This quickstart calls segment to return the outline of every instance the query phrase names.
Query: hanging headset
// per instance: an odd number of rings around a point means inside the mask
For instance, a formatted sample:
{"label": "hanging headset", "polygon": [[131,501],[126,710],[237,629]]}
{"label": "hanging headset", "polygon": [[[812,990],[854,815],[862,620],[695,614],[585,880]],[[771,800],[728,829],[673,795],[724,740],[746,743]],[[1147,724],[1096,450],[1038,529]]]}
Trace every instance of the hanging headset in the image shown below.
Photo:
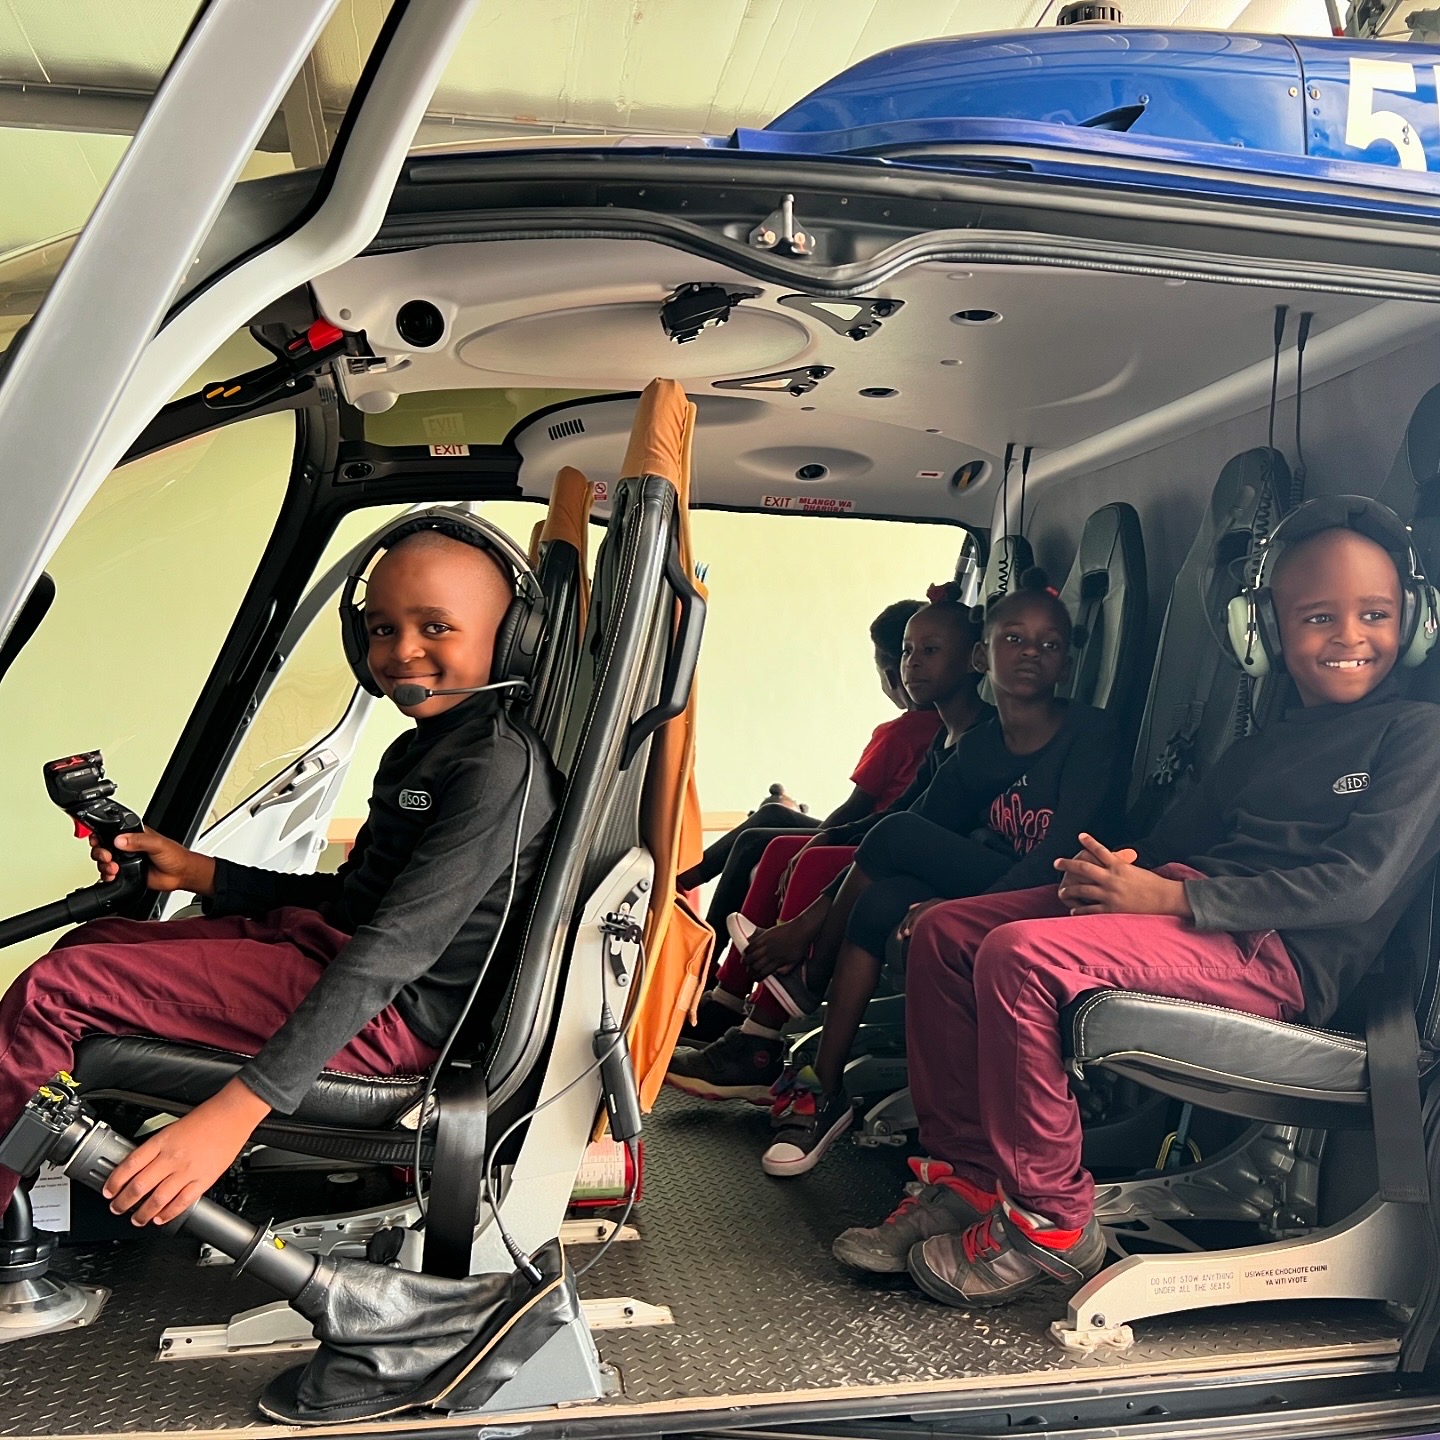
{"label": "hanging headset", "polygon": [[1366,496],[1340,495],[1314,499],[1301,505],[1284,518],[1265,541],[1253,581],[1227,606],[1228,639],[1234,656],[1244,671],[1255,678],[1285,671],[1280,629],[1269,582],[1278,550],[1330,529],[1347,528],[1377,543],[1396,560],[1401,577],[1402,601],[1398,665],[1410,669],[1422,664],[1434,646],[1440,629],[1440,597],[1422,572],[1408,529],[1389,508]]}
{"label": "hanging headset", "polygon": [[492,685],[509,681],[528,682],[534,670],[544,630],[545,602],[543,591],[525,555],[509,537],[491,523],[459,509],[441,506],[406,516],[378,537],[350,568],[339,604],[344,654],[359,685],[376,697],[384,693],[368,669],[369,638],[364,619],[364,606],[356,597],[377,557],[410,535],[431,530],[486,552],[496,560],[511,578],[515,594],[497,630],[490,679]]}

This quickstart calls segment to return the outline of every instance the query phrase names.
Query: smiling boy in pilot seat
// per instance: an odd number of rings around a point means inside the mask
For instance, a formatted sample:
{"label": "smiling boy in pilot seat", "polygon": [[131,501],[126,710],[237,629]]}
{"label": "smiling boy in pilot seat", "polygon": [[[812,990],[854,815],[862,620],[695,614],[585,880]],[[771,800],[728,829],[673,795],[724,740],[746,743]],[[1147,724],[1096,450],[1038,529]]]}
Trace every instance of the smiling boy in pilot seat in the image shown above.
{"label": "smiling boy in pilot seat", "polygon": [[1047,1282],[1073,1290],[1103,1267],[1107,1247],[1094,1215],[1094,1182],[1081,1163],[1081,1122],[1061,1058],[1060,1011],[1088,990],[1117,988],[1226,1007],[1277,1020],[1323,1025],[1369,971],[1440,846],[1440,707],[1402,698],[1394,668],[1420,664],[1435,641],[1437,598],[1419,569],[1405,529],[1389,510],[1360,496],[1309,501],[1278,526],[1251,587],[1230,605],[1231,647],[1249,672],[1288,671],[1301,704],[1259,733],[1239,741],[1137,848],[1112,851],[1081,835],[1081,854],[1057,861],[1060,884],[942,904],[917,921],[907,960],[909,1078],[928,1161],[917,1162],[922,1185],[879,1227],[846,1231],[835,1242],[836,1257],[860,1270],[907,1272],[933,1298],[962,1307],[999,1305]]}
{"label": "smiling boy in pilot seat", "polygon": [[[441,509],[405,518],[385,534],[353,568],[340,607],[346,655],[365,689],[391,697],[417,725],[388,746],[376,772],[368,817],[345,864],[334,874],[289,875],[204,856],[150,830],[120,840],[146,858],[151,891],[190,891],[203,901],[205,917],[161,922],[109,918],[75,929],[14,982],[0,1002],[0,1133],[10,1126],[37,1087],[72,1064],[75,1044],[87,1034],[145,1035],[254,1056],[217,1094],[143,1142],[106,1182],[112,1209],[141,1225],[176,1218],[224,1173],[269,1111],[293,1112],[323,1069],[373,1076],[425,1073],[456,1024],[517,896],[522,901],[541,860],[558,793],[557,776],[539,739],[505,708],[535,656],[543,630],[543,595],[523,556],[500,531],[460,511]],[[0,1214],[8,1205],[17,1177],[0,1169]],[[104,879],[118,872],[109,852],[92,849]]]}

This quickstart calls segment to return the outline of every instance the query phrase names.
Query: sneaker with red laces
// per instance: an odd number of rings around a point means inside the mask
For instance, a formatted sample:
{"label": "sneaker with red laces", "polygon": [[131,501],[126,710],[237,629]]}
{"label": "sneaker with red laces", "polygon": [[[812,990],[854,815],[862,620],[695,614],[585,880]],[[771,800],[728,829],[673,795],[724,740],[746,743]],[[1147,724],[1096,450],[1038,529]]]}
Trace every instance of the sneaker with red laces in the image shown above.
{"label": "sneaker with red laces", "polygon": [[794,1073],[787,1072],[771,1091],[777,1097],[772,1105],[772,1121],[778,1133],[762,1157],[762,1167],[766,1174],[777,1177],[791,1177],[807,1173],[814,1168],[831,1144],[849,1128],[855,1116],[852,1102],[844,1093],[826,1094],[816,1073],[809,1065]]}
{"label": "sneaker with red laces", "polygon": [[914,1157],[908,1162],[918,1179],[906,1185],[906,1196],[894,1212],[877,1227],[848,1229],[835,1240],[831,1250],[837,1260],[851,1268],[878,1274],[905,1274],[909,1253],[921,1242],[933,1236],[962,1232],[991,1212],[998,1202],[998,1196],[954,1174],[952,1166],[939,1161]]}
{"label": "sneaker with red laces", "polygon": [[1107,1247],[1103,1233],[1093,1216],[1081,1230],[1064,1232],[1041,1228],[1025,1213],[1007,1203],[962,1232],[936,1235],[917,1244],[909,1254],[907,1269],[919,1288],[932,1298],[959,1308],[984,1308],[1002,1305],[1041,1285],[1060,1285],[1068,1295],[1098,1273],[1106,1263]]}

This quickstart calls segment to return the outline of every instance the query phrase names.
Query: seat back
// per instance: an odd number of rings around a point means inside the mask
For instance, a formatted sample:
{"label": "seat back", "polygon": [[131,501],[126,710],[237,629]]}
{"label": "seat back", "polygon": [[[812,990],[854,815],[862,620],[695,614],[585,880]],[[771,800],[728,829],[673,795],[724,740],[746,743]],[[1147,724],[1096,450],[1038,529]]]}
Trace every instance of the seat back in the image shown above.
{"label": "seat back", "polygon": [[1096,510],[1087,521],[1061,597],[1076,624],[1071,676],[1060,692],[1065,697],[1114,712],[1124,722],[1141,676],[1147,604],[1147,583],[1143,540],[1139,516],[1132,506],[1118,501]]}
{"label": "seat back", "polygon": [[557,752],[560,736],[568,714],[580,658],[581,641],[585,630],[590,597],[587,569],[588,534],[592,489],[582,472],[567,466],[558,472],[546,519],[537,532],[530,557],[546,601],[547,633],[532,682],[532,696],[525,713],[528,721],[553,754]]}
{"label": "seat back", "polygon": [[676,488],[670,475],[649,473],[623,476],[613,489],[610,522],[598,554],[588,614],[568,717],[560,735],[555,759],[568,781],[510,985],[486,1059],[494,1126],[524,1109],[531,1081],[538,1080],[566,970],[568,949],[578,905],[640,840],[640,808],[648,741],[622,766],[632,728],[655,703],[672,632],[673,595],[666,582],[666,568],[678,543],[675,522]]}
{"label": "seat back", "polygon": [[1282,516],[1291,481],[1285,459],[1276,451],[1259,447],[1235,456],[1221,471],[1194,542],[1172,585],[1138,736],[1130,797],[1133,830],[1143,834],[1196,774],[1205,772],[1233,739],[1248,732],[1256,696],[1251,683],[1222,650],[1226,608],[1258,546]]}
{"label": "seat back", "polygon": [[980,586],[978,601],[982,605],[994,594],[1004,593],[1017,586],[1021,575],[1035,563],[1032,547],[1024,535],[1004,535],[994,542],[989,551]]}

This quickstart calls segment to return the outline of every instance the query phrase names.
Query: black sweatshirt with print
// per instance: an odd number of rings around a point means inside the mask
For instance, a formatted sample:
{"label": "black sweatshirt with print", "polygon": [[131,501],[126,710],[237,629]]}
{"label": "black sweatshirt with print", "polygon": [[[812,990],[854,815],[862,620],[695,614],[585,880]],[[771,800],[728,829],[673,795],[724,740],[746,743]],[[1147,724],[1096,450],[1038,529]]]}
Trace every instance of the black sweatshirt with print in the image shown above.
{"label": "black sweatshirt with print", "polygon": [[1061,702],[1065,708],[1061,725],[1051,740],[1037,751],[1018,756],[1007,749],[998,715],[962,734],[950,760],[939,768],[932,783],[911,807],[914,812],[956,833],[968,835],[1015,857],[1015,864],[988,889],[999,892],[1055,883],[1054,859],[1075,854],[1082,829],[1108,841],[1118,828],[1123,792],[1129,779],[1119,729],[1109,713],[1078,702]]}
{"label": "black sweatshirt with print", "polygon": [[351,937],[283,1027],[239,1073],[246,1085],[281,1114],[294,1111],[329,1059],[392,1002],[414,1034],[439,1047],[452,1029],[502,919],[522,804],[525,811],[514,905],[523,908],[541,859],[559,791],[558,778],[542,742],[521,722],[504,712],[494,694],[480,694],[418,725],[387,747],[375,776],[368,817],[345,864],[335,873],[298,876],[217,860],[214,891],[206,913],[261,915],[288,905],[313,909]]}
{"label": "black sweatshirt with print", "polygon": [[1297,709],[1226,751],[1199,785],[1166,814],[1138,848],[1144,866],[1182,860],[1207,877],[1184,882],[1197,929],[1211,931],[1278,931],[1297,967],[1306,1000],[1306,1019],[1314,1025],[1327,1022],[1374,963],[1440,846],[1440,706],[1402,699],[1393,676],[1360,702]]}

